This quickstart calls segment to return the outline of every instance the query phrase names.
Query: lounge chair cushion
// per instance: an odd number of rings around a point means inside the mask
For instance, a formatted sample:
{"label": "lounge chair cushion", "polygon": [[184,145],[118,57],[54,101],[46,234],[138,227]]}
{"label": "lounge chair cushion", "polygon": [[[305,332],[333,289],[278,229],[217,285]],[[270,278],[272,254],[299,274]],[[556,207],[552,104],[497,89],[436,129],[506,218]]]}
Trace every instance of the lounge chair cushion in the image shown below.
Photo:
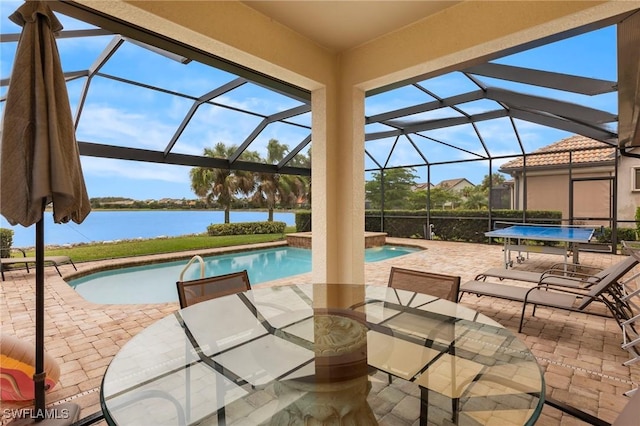
{"label": "lounge chair cushion", "polygon": [[[492,268],[476,276],[476,279],[482,279],[489,277],[534,283],[539,283],[543,275],[543,274],[538,272],[524,271],[501,268]],[[559,275],[544,274],[544,279],[544,283],[572,288],[583,288],[598,282],[601,277],[597,275],[581,281],[577,278],[564,278]]]}
{"label": "lounge chair cushion", "polygon": [[[475,294],[479,296],[488,296],[516,301],[523,302],[527,292],[531,289],[527,287],[496,283],[477,281],[470,281],[461,285],[460,290],[461,294],[465,292]],[[541,304],[547,306],[568,309],[573,309],[578,296],[571,294],[565,294],[541,289],[537,289],[530,292],[527,302],[534,304]]]}

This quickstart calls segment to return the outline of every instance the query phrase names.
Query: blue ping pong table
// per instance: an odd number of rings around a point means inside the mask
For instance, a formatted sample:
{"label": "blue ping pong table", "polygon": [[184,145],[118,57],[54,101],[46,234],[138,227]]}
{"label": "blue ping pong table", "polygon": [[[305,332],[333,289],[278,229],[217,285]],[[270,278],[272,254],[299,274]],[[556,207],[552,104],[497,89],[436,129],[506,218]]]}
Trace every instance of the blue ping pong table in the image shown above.
{"label": "blue ping pong table", "polygon": [[[563,255],[565,265],[570,251],[573,251],[573,263],[577,264],[579,260],[579,244],[589,242],[593,236],[595,228],[579,226],[547,225],[532,224],[510,224],[510,226],[501,229],[497,229],[484,233],[487,237],[504,239],[504,253],[505,269],[514,264],[511,258],[511,251],[518,251],[517,263],[521,263],[524,259],[522,252],[532,252]],[[553,247],[541,245],[533,245],[525,244],[523,240],[548,241],[555,241],[563,243],[563,247]]]}

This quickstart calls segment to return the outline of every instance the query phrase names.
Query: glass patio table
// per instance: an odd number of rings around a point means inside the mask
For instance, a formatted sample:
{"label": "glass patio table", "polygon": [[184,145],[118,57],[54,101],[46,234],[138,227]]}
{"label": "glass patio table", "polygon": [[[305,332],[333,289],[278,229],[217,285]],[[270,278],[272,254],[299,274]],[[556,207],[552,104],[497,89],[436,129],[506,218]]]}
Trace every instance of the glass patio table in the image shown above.
{"label": "glass patio table", "polygon": [[535,358],[524,344],[511,332],[489,318],[463,306],[427,295],[377,286],[333,285],[316,284],[261,288],[200,303],[178,311],[153,324],[134,337],[116,354],[105,374],[101,390],[101,404],[108,423],[120,425],[231,424],[253,425],[312,424],[377,424],[382,421],[394,421],[400,424],[523,425],[535,423],[544,402],[544,380]]}

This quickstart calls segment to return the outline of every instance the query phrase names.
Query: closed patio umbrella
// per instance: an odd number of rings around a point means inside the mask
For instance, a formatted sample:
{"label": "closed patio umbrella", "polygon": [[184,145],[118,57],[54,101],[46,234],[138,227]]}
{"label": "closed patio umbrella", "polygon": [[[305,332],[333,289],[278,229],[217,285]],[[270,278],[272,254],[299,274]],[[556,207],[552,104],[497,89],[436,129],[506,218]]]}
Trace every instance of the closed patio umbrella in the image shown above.
{"label": "closed patio umbrella", "polygon": [[[36,356],[34,380],[35,384],[35,416],[39,421],[43,417],[52,417],[45,411],[44,366],[44,231],[43,214],[46,206],[52,202],[54,221],[58,223],[71,220],[80,224],[91,210],[83,178],[67,90],[54,35],[63,27],[48,6],[43,1],[27,1],[9,18],[23,28],[19,40],[7,95],[3,120],[0,159],[0,212],[12,225],[19,224],[26,227],[36,224],[36,306]],[[60,407],[53,415],[58,417]]]}

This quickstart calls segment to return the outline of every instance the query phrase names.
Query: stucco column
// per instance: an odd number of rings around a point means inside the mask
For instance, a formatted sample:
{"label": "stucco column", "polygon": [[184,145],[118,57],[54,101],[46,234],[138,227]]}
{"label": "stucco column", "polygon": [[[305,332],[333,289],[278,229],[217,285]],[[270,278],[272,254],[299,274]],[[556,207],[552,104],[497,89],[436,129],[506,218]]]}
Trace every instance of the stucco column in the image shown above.
{"label": "stucco column", "polygon": [[313,235],[312,244],[313,268],[312,279],[314,283],[349,283],[360,284],[364,283],[364,91],[354,87],[349,87],[343,83],[337,83],[312,92],[312,231]]}

